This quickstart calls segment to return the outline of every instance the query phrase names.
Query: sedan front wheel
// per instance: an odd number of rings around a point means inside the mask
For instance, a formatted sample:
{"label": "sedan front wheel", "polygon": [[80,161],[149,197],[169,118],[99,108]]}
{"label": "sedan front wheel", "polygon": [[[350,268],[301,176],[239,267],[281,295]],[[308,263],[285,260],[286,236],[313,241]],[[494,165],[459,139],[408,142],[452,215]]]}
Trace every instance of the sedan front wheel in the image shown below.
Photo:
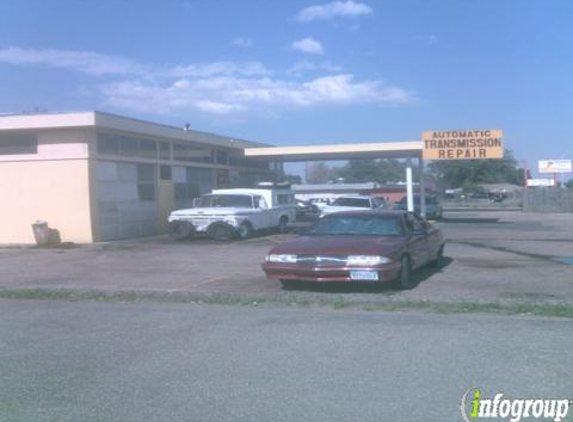
{"label": "sedan front wheel", "polygon": [[414,287],[411,263],[408,255],[404,255],[401,259],[401,270],[396,282],[397,287],[402,290],[406,290],[410,289]]}

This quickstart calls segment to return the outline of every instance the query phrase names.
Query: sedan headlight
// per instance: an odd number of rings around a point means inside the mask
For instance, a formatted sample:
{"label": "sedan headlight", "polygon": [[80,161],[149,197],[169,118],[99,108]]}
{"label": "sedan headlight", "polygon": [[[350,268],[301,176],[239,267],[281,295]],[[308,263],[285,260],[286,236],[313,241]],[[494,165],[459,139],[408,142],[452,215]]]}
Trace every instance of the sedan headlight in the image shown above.
{"label": "sedan headlight", "polygon": [[347,265],[366,266],[371,266],[381,264],[385,264],[390,262],[389,258],[383,256],[365,255],[352,255],[347,257]]}
{"label": "sedan headlight", "polygon": [[297,261],[297,255],[285,254],[271,254],[266,256],[266,260],[267,262],[280,263],[296,263]]}

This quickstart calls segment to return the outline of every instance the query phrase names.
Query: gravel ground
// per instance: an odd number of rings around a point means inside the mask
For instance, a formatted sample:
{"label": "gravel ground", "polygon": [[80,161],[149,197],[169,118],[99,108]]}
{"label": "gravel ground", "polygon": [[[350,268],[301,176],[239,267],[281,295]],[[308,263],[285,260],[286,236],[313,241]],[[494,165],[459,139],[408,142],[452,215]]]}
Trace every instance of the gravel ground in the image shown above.
{"label": "gravel ground", "polygon": [[263,257],[273,245],[291,238],[294,234],[280,235],[262,234],[243,242],[219,243],[205,238],[176,243],[163,236],[126,241],[52,249],[24,248],[0,248],[0,286],[2,290],[40,289],[139,293],[169,295],[226,295],[237,298],[271,298],[278,301],[385,303],[409,301],[428,302],[484,302],[573,303],[573,266],[558,261],[573,258],[573,214],[527,214],[511,211],[499,212],[450,212],[439,225],[448,239],[445,263],[440,269],[423,268],[417,275],[419,284],[414,290],[399,292],[385,286],[375,288],[348,284],[343,286],[306,285],[295,291],[283,291],[278,282],[265,279],[260,267]]}

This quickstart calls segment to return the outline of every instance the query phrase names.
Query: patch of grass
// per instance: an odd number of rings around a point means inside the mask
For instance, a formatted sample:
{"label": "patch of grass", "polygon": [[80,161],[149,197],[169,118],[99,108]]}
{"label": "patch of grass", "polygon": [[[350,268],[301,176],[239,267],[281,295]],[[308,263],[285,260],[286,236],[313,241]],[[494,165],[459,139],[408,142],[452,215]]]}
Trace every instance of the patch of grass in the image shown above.
{"label": "patch of grass", "polygon": [[353,305],[352,304],[348,302],[340,301],[338,301],[333,303],[333,309],[338,310],[344,309],[349,307]]}
{"label": "patch of grass", "polygon": [[309,300],[293,295],[246,296],[226,293],[205,294],[189,292],[145,292],[123,291],[94,291],[63,289],[0,289],[0,298],[7,299],[30,300],[51,300],[84,301],[125,303],[136,302],[191,303],[202,304],[252,306],[267,304],[304,307],[319,306],[331,306],[335,310],[358,309],[373,312],[419,311],[441,314],[472,314],[479,313],[505,315],[525,315],[573,318],[573,303],[500,302],[442,302],[420,301],[402,301],[392,300],[376,303],[371,303],[347,301],[338,297],[334,299],[326,297],[318,300]]}
{"label": "patch of grass", "polygon": [[451,303],[441,302],[400,302],[391,304],[376,304],[363,306],[362,309],[368,311],[382,311],[421,310],[441,314],[464,314],[483,313],[507,315],[524,315],[545,316],[573,318],[573,304],[554,304],[548,303],[544,304],[534,303],[511,303],[483,302],[455,302]]}

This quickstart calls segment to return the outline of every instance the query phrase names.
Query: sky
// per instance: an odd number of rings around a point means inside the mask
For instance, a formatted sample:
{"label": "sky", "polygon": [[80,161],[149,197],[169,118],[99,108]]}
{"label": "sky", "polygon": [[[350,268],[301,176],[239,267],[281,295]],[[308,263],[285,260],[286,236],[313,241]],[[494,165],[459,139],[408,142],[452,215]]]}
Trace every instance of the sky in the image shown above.
{"label": "sky", "polygon": [[343,0],[337,1],[301,0],[0,0],[0,113],[40,110],[57,111],[99,110],[179,126],[189,123],[193,129],[279,145],[380,142],[420,140],[423,130],[503,129],[505,145],[536,174],[537,159],[573,158],[573,132],[569,118],[573,117],[573,2],[566,0]]}

